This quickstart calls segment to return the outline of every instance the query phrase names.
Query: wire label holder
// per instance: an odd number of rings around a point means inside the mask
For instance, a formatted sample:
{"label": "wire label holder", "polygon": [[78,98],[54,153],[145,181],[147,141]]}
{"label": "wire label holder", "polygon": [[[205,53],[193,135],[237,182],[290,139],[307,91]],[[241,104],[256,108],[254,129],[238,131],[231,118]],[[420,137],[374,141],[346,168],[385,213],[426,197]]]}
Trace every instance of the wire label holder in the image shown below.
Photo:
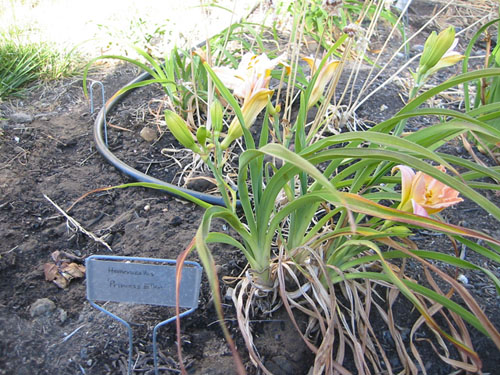
{"label": "wire label holder", "polygon": [[[155,305],[172,307],[176,305],[175,287],[176,279],[176,261],[163,259],[98,255],[94,255],[87,258],[86,263],[86,270],[87,298],[92,306],[125,325],[128,331],[129,343],[128,374],[132,374],[132,364],[133,342],[132,329],[129,323],[99,305],[94,301]],[[180,288],[180,307],[188,310],[181,313],[180,317],[186,316],[197,309],[202,271],[202,267],[196,262],[185,261],[182,273]],[[175,316],[157,324],[153,330],[153,347],[155,374],[158,375],[157,342],[157,333],[159,328],[175,320]]]}

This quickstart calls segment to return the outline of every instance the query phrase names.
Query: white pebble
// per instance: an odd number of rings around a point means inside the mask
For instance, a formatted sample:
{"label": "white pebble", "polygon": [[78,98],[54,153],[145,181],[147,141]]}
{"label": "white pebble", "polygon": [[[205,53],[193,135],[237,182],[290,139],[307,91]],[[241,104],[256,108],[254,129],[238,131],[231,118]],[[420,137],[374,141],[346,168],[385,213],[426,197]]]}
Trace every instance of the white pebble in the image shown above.
{"label": "white pebble", "polygon": [[468,279],[465,275],[461,274],[460,274],[457,279],[460,282],[464,284],[468,284],[469,283]]}

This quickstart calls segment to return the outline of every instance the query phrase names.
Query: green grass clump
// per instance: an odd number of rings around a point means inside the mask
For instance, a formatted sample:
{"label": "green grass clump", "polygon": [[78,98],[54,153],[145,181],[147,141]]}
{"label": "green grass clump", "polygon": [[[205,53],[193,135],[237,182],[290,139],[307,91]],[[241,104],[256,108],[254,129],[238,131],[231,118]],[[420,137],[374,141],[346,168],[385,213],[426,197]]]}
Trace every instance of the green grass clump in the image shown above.
{"label": "green grass clump", "polygon": [[18,97],[23,96],[28,88],[36,86],[35,82],[54,80],[74,75],[81,71],[83,63],[74,49],[68,52],[59,50],[55,45],[44,42],[39,43],[18,41],[9,34],[0,34],[0,99],[4,99],[8,97]]}

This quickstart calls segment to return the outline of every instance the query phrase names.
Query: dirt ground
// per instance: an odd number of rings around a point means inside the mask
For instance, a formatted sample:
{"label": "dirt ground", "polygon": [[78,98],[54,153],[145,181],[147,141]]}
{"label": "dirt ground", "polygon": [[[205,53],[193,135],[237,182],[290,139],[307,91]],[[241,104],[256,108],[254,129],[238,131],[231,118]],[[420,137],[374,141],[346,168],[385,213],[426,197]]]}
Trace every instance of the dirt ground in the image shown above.
{"label": "dirt ground", "polygon": [[[64,209],[85,192],[100,187],[123,183],[130,181],[105,162],[95,150],[92,139],[93,120],[79,81],[36,92],[30,100],[1,107],[9,117],[24,114],[26,122],[9,121],[3,124],[1,171],[0,231],[2,235],[0,266],[1,273],[0,290],[0,374],[121,374],[126,371],[127,341],[126,329],[88,304],[84,279],[76,279],[64,290],[45,280],[43,265],[51,262],[51,252],[58,250],[84,258],[92,254],[100,254],[173,259],[190,243],[203,211],[195,205],[174,199],[164,193],[136,188],[95,195],[76,206],[68,213],[86,229],[104,238],[113,251],[75,230],[43,195]],[[232,372],[233,362],[220,330],[205,278],[203,279],[199,308],[183,320],[183,340],[185,360],[192,374],[227,374]],[[139,305],[115,304],[108,309],[133,324],[136,373],[150,373],[152,368],[151,335],[153,326],[174,314],[172,309]],[[262,339],[271,338],[272,343],[266,343],[269,366],[282,366],[296,373],[307,372],[307,362],[288,360],[307,350],[295,336],[293,328],[282,313],[263,323]],[[160,329],[159,344],[161,352],[160,368],[178,369],[175,343],[175,329],[173,325]],[[222,275],[237,276],[246,264],[236,250],[220,247],[214,253]],[[135,69],[121,66],[105,77],[106,90],[115,91],[138,73]],[[40,298],[48,298],[55,304],[45,311],[33,309],[33,304]],[[237,328],[231,304],[225,306],[229,326],[236,334]],[[283,341],[293,344],[284,350]],[[240,338],[239,347],[245,346]]]}
{"label": "dirt ground", "polygon": [[[0,353],[0,374],[126,374],[128,337],[123,326],[92,307],[86,300],[85,278],[73,279],[65,290],[45,280],[44,265],[52,261],[51,254],[55,251],[66,252],[81,260],[93,254],[99,254],[174,259],[191,241],[199,224],[202,209],[161,192],[138,188],[121,189],[92,195],[81,201],[67,213],[85,229],[106,241],[110,250],[71,225],[45,196],[66,211],[77,198],[94,189],[131,181],[107,163],[96,150],[93,139],[94,116],[90,115],[88,101],[83,95],[80,78],[57,83],[37,89],[26,99],[0,104],[1,129],[0,144]],[[184,360],[190,374],[234,374],[233,359],[221,333],[206,280],[203,276],[199,308],[182,322]],[[254,330],[257,346],[267,367],[275,374],[307,374],[314,357],[299,337],[285,312],[281,310],[269,317],[255,316]],[[152,374],[153,363],[151,337],[153,325],[175,314],[171,308],[109,303],[107,308],[132,324],[134,332],[134,374]],[[132,105],[141,106],[146,100],[139,91],[128,99],[127,108],[111,115],[130,122],[132,131],[120,133],[117,149],[145,155],[154,160],[152,145],[139,136],[144,123],[136,117]],[[444,212],[447,220],[486,232],[496,238],[500,238],[498,223],[472,204],[466,203]],[[468,286],[496,327],[500,330],[499,299],[493,286],[471,271]],[[161,374],[179,373],[174,324],[160,329],[159,344]],[[245,261],[237,250],[223,246],[215,246],[214,255],[220,276],[238,276],[245,267]],[[134,67],[119,65],[112,68],[101,69],[97,75],[103,80],[108,97],[139,73]],[[472,334],[474,346],[482,358],[484,373],[496,374],[499,352],[492,342],[473,330]],[[257,373],[246,354],[230,299],[224,306],[227,322],[249,373]],[[361,107],[360,116],[388,116],[388,112],[381,113],[381,104],[400,99],[396,92],[385,91],[369,106]],[[426,367],[429,374],[451,374],[452,369],[440,361],[428,345]],[[409,327],[416,314],[407,314],[409,305],[402,300],[397,306],[399,326]],[[441,237],[425,238],[428,245],[447,251],[449,244]],[[219,231],[229,231],[220,221],[213,224]],[[485,265],[499,276],[499,265]],[[466,156],[465,150],[457,144],[454,152]],[[394,353],[392,366],[397,370],[398,360]],[[222,283],[222,296],[230,285]],[[498,203],[498,197],[491,193],[490,198]],[[194,254],[189,259],[198,260]]]}

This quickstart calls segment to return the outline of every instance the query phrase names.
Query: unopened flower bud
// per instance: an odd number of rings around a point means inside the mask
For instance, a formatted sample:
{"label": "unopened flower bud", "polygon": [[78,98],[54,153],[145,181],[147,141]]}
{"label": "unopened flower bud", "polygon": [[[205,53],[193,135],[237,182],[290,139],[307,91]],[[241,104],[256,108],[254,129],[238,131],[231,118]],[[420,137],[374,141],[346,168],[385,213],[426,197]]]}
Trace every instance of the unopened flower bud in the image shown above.
{"label": "unopened flower bud", "polygon": [[197,153],[201,152],[200,148],[196,145],[195,140],[185,121],[178,115],[174,112],[169,110],[165,110],[165,118],[166,124],[170,131],[181,145],[192,150]]}
{"label": "unopened flower bud", "polygon": [[215,137],[218,138],[223,126],[223,111],[222,106],[218,100],[214,100],[210,108],[210,112],[212,127]]}
{"label": "unopened flower bud", "polygon": [[391,232],[396,235],[401,235],[401,236],[405,235],[409,235],[413,233],[411,231],[408,227],[402,226],[392,226],[390,229]]}
{"label": "unopened flower bud", "polygon": [[451,26],[446,29],[442,31],[437,35],[435,31],[433,31],[426,41],[424,46],[424,50],[421,57],[420,61],[419,68],[423,74],[430,69],[435,66],[450,48],[453,44],[455,39],[455,29]]}
{"label": "unopened flower bud", "polygon": [[208,132],[205,126],[199,126],[196,133],[196,137],[199,143],[202,147],[205,145],[208,134]]}

